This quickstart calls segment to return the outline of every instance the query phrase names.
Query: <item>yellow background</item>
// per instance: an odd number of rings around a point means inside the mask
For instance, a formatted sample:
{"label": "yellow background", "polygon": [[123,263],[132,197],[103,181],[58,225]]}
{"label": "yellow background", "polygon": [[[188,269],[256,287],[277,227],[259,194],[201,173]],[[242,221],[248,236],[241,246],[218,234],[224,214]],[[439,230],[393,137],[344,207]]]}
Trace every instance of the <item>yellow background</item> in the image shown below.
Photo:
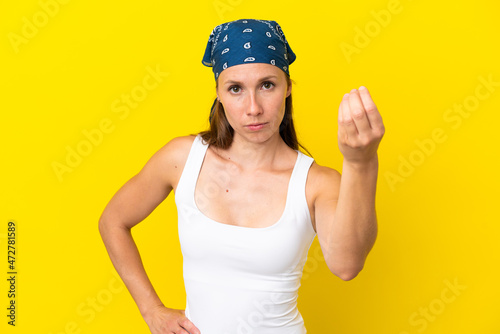
{"label": "yellow background", "polygon": [[[309,149],[318,163],[341,171],[342,158],[337,145],[337,110],[343,94],[364,84],[369,89],[384,119],[386,131],[379,150],[380,165],[377,198],[379,236],[363,271],[354,280],[345,282],[328,272],[316,239],[312,244],[299,293],[299,307],[309,333],[366,334],[500,333],[498,212],[498,131],[500,99],[499,6],[495,1],[299,1],[244,0],[104,2],[95,0],[58,2],[29,0],[3,2],[0,6],[1,182],[0,239],[2,277],[7,276],[6,236],[8,220],[17,222],[17,327],[7,326],[7,279],[0,283],[1,333],[148,333],[148,328],[129,294],[116,276],[97,229],[98,219],[107,202],[123,183],[136,174],[150,157],[171,138],[206,129],[209,110],[215,96],[213,71],[200,64],[210,32],[217,24],[241,18],[276,19],[298,58],[291,68],[298,139]],[[177,233],[177,219],[173,193],[133,232],[150,278],[166,306],[185,308],[181,253]],[[117,110],[122,94],[138,93],[149,68],[169,73],[133,108]],[[88,149],[78,164],[58,177],[53,164],[66,165],[68,149]],[[108,133],[89,147],[83,131],[98,129],[108,119]],[[470,114],[462,117],[452,108],[466,103]],[[388,12],[390,16],[382,26],[375,17]],[[343,52],[347,46],[356,51],[350,55]],[[489,77],[497,86],[481,83]],[[362,41],[360,30],[370,35]],[[26,27],[37,22],[36,31]],[[448,285],[461,285],[455,292]]]}

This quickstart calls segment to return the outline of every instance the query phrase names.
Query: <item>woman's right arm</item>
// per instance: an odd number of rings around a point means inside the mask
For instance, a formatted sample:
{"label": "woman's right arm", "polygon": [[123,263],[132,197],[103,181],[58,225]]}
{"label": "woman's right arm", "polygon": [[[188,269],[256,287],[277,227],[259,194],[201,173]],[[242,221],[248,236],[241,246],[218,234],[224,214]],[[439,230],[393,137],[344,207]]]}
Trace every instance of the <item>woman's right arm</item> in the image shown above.
{"label": "woman's right arm", "polygon": [[184,314],[184,310],[177,310],[165,307],[153,287],[145,271],[139,252],[131,234],[131,228],[146,218],[169,194],[173,189],[174,182],[178,179],[185,163],[193,136],[175,137],[153,155],[138,174],[134,176],[121,187],[111,199],[105,208],[99,220],[99,230],[107,251],[114,266],[133,298],[152,333],[170,333],[199,334],[200,332]]}

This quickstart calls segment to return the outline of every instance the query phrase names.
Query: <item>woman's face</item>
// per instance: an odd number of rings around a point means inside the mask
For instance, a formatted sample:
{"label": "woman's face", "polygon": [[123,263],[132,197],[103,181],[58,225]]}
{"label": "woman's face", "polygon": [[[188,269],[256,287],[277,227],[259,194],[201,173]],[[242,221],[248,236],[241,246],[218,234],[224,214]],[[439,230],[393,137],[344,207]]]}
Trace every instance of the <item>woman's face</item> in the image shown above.
{"label": "woman's face", "polygon": [[[274,65],[262,63],[244,64],[232,66],[222,71],[218,78],[217,94],[224,108],[227,120],[234,130],[234,136],[241,136],[251,141],[261,141],[269,139],[273,135],[279,135],[279,127],[284,116],[286,98],[291,94],[291,84],[288,88],[285,73]],[[259,126],[249,126],[253,124],[262,124]]]}

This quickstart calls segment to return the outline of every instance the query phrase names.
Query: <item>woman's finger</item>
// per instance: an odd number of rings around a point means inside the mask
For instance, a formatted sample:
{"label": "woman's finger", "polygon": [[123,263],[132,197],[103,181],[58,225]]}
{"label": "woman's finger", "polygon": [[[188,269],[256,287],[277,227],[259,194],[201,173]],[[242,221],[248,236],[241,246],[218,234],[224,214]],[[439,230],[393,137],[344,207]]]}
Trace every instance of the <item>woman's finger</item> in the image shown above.
{"label": "woman's finger", "polygon": [[344,94],[341,104],[342,106],[342,124],[345,126],[347,131],[347,127],[354,126],[354,122],[352,119],[351,115],[349,101],[350,95],[351,94],[348,93]]}
{"label": "woman's finger", "polygon": [[182,328],[180,332],[177,333],[182,334],[201,334],[198,328],[187,318],[183,318],[183,319],[178,322],[178,323],[181,327]]}
{"label": "woman's finger", "polygon": [[370,123],[370,127],[373,129],[379,129],[377,130],[383,129],[383,123],[382,118],[367,88],[362,85],[359,90],[360,96],[364,106],[368,119]]}
{"label": "woman's finger", "polygon": [[350,138],[349,142],[354,142],[358,135],[358,130],[356,127],[355,121],[352,117],[351,107],[349,102],[351,98],[351,93],[346,93],[341,103],[342,105],[342,122],[338,125],[344,127],[345,135]]}
{"label": "woman's finger", "polygon": [[353,89],[349,95],[349,104],[352,118],[356,126],[358,133],[368,134],[371,130],[370,123],[366,114],[364,105],[361,99],[360,94],[357,89]]}

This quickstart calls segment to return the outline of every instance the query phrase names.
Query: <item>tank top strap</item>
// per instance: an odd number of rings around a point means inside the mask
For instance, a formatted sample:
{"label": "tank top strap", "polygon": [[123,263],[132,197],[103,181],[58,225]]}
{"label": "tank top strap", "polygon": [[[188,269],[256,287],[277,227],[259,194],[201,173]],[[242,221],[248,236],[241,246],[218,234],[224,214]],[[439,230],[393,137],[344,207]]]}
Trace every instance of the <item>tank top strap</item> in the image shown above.
{"label": "tank top strap", "polygon": [[197,177],[201,168],[201,166],[205,157],[206,152],[208,148],[208,143],[204,142],[201,136],[202,135],[197,135],[193,143],[192,150],[193,151],[192,158],[193,158],[191,163],[195,173],[196,173],[196,177]]}
{"label": "tank top strap", "polygon": [[292,197],[291,200],[292,207],[295,212],[298,213],[307,220],[311,221],[310,212],[307,204],[306,195],[306,183],[308,175],[309,170],[314,160],[313,158],[308,156],[297,150],[298,154],[298,159],[296,167],[294,172],[293,179],[290,185],[291,189],[290,193]]}
{"label": "tank top strap", "polygon": [[194,140],[191,147],[188,157],[185,163],[184,169],[179,180],[175,197],[184,196],[188,196],[184,198],[189,204],[190,197],[194,192],[199,173],[205,156],[206,151],[209,147],[203,141],[201,136],[197,135]]}
{"label": "tank top strap", "polygon": [[314,159],[308,156],[297,150],[298,154],[297,166],[295,168],[294,179],[291,185],[293,189],[292,195],[305,195],[305,187],[308,174],[311,165]]}

